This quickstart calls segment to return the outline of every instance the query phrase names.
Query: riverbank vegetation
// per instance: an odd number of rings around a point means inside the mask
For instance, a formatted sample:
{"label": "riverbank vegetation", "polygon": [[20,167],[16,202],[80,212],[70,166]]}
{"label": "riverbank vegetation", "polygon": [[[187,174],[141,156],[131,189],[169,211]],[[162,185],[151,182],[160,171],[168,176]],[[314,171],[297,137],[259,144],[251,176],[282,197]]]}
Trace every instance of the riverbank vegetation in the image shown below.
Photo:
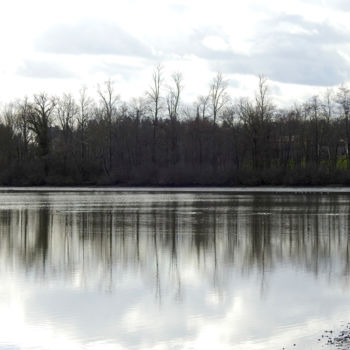
{"label": "riverbank vegetation", "polygon": [[7,104],[3,109],[0,124],[0,185],[156,185],[179,186],[214,185],[218,186],[251,185],[350,185],[350,157],[349,153],[350,135],[349,115],[350,111],[350,90],[344,85],[321,96],[314,96],[303,103],[286,109],[277,108],[270,97],[267,80],[260,75],[256,95],[252,98],[234,98],[228,95],[228,84],[223,75],[218,73],[209,85],[207,95],[200,97],[191,105],[182,103],[183,79],[180,73],[173,74],[166,84],[161,66],[157,66],[154,71],[150,87],[145,96],[126,103],[119,98],[116,85],[109,80],[98,88],[97,98],[92,99],[84,88],[76,99],[70,93],[57,97],[42,93]]}

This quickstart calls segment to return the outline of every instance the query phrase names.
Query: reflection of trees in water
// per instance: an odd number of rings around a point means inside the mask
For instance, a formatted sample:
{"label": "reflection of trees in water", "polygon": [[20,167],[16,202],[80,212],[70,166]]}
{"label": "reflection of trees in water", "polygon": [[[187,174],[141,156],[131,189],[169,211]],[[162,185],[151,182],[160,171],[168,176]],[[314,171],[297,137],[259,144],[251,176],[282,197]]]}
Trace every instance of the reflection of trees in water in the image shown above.
{"label": "reflection of trees in water", "polygon": [[216,202],[203,207],[194,205],[186,207],[177,202],[161,206],[113,208],[94,212],[57,211],[47,208],[36,210],[25,209],[0,211],[0,258],[3,266],[19,266],[27,271],[70,278],[83,285],[98,284],[109,290],[119,283],[130,272],[137,274],[144,283],[154,286],[157,298],[161,299],[162,293],[171,293],[177,298],[181,298],[181,288],[184,278],[193,273],[205,276],[215,284],[228,278],[233,271],[241,271],[247,274],[258,271],[261,277],[263,287],[266,272],[282,264],[289,264],[313,272],[316,276],[320,273],[329,273],[330,278],[342,278],[350,276],[349,228],[350,224],[349,206],[345,203],[339,203],[337,198],[314,196],[310,199],[301,198],[297,203],[289,197],[277,199],[271,196],[255,196],[249,201],[234,200],[223,204]]}

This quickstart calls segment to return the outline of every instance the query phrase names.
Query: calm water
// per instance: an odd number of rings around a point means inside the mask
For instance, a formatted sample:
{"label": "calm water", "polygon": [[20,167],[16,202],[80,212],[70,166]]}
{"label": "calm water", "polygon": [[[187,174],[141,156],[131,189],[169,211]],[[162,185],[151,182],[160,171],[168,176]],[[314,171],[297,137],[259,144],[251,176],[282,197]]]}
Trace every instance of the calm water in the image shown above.
{"label": "calm water", "polygon": [[317,340],[325,329],[335,329],[350,320],[350,193],[283,194],[206,192],[118,191],[80,191],[75,192],[45,191],[0,191],[0,349],[156,349],[283,349],[321,349],[323,343]]}

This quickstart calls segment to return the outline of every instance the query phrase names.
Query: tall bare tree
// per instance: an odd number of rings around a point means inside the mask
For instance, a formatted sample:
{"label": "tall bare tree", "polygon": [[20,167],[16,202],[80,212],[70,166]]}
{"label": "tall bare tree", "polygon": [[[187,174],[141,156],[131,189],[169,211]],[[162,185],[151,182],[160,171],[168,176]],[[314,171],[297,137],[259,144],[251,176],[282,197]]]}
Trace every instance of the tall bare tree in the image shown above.
{"label": "tall bare tree", "polygon": [[332,127],[332,120],[334,116],[335,108],[335,100],[334,91],[331,89],[327,89],[324,94],[321,103],[321,110],[324,122],[324,128],[323,132],[324,136],[323,145],[327,153],[331,168],[334,170],[335,169],[337,160],[336,160],[338,149],[339,143]]}
{"label": "tall bare tree", "polygon": [[178,134],[177,129],[180,100],[183,87],[183,78],[181,72],[176,72],[172,74],[172,82],[170,86],[169,84],[168,90],[168,94],[166,100],[169,118],[170,118],[171,132],[170,138],[171,140],[171,160],[172,164],[176,164],[179,159],[178,148]]}
{"label": "tall bare tree", "polygon": [[312,161],[318,166],[320,162],[320,158],[321,136],[321,130],[320,121],[321,117],[322,107],[319,96],[315,95],[310,98],[305,105],[306,112],[309,116],[311,123],[314,137],[313,138],[313,150]]}
{"label": "tall bare tree", "polygon": [[272,148],[271,139],[271,121],[275,107],[274,106],[271,99],[270,94],[267,78],[263,75],[259,75],[258,80],[258,88],[255,95],[255,106],[256,112],[259,122],[258,122],[260,130],[260,147],[261,153],[259,161],[261,166],[266,167],[270,167],[271,155],[271,146]]}
{"label": "tall bare tree", "polygon": [[106,171],[107,175],[109,175],[110,171],[113,167],[113,150],[112,152],[113,144],[113,120],[116,115],[117,105],[120,99],[119,95],[115,93],[114,84],[109,78],[104,84],[103,88],[98,87],[98,93],[102,107],[104,120],[105,120],[107,129],[107,134],[108,162],[104,161],[104,167]]}
{"label": "tall bare tree", "polygon": [[153,124],[153,129],[152,152],[152,163],[157,163],[157,152],[156,154],[157,146],[157,130],[159,118],[159,114],[162,108],[162,100],[161,91],[163,83],[163,68],[161,64],[157,64],[154,69],[152,76],[152,83],[149,89],[146,93],[146,95],[149,101]]}
{"label": "tall bare tree", "polygon": [[17,114],[16,123],[17,129],[20,135],[20,140],[21,144],[19,147],[20,159],[26,159],[28,154],[28,147],[30,140],[29,118],[33,111],[33,105],[29,101],[27,97],[17,103]]}
{"label": "tall bare tree", "polygon": [[85,174],[85,164],[87,148],[87,131],[88,123],[92,116],[93,100],[88,96],[87,92],[87,88],[85,86],[80,89],[79,96],[79,110],[77,114],[76,113],[77,128],[79,136],[80,148],[80,163],[81,171]]}
{"label": "tall bare tree", "polygon": [[45,93],[43,93],[34,95],[33,112],[28,116],[29,128],[33,131],[35,135],[36,141],[39,147],[39,157],[43,160],[44,164],[44,169],[46,177],[49,171],[48,158],[49,153],[50,149],[50,141],[49,130],[52,124],[53,120],[53,113],[55,108],[57,104],[57,99],[54,97],[50,97]]}
{"label": "tall bare tree", "polygon": [[207,113],[209,106],[209,95],[200,95],[194,103],[195,110],[196,114],[196,119],[201,119],[203,120],[207,118]]}
{"label": "tall bare tree", "polygon": [[178,72],[174,72],[171,77],[172,81],[170,85],[168,87],[168,94],[166,100],[169,118],[172,120],[177,120],[178,116],[181,95],[183,87],[183,78],[182,73]]}
{"label": "tall bare tree", "polygon": [[79,107],[75,100],[71,94],[64,94],[58,101],[56,109],[57,113],[57,118],[62,130],[62,147],[61,151],[63,159],[63,174],[67,173],[67,163],[68,159],[73,155],[72,150],[73,141],[72,143],[73,131],[74,124],[77,114],[78,116]]}
{"label": "tall bare tree", "polygon": [[248,136],[249,143],[251,150],[251,156],[253,168],[255,169],[259,167],[259,153],[260,125],[259,120],[257,116],[256,109],[253,103],[250,99],[246,98],[242,98],[238,101],[237,110],[241,121],[242,121]]}
{"label": "tall bare tree", "polygon": [[345,141],[347,160],[347,167],[350,168],[350,155],[349,151],[350,147],[350,127],[349,123],[350,107],[350,90],[347,86],[343,85],[341,85],[338,89],[338,91],[336,97],[336,101],[339,105],[341,109],[341,113],[345,123]]}
{"label": "tall bare tree", "polygon": [[223,108],[230,100],[229,96],[227,92],[228,82],[224,78],[223,74],[219,72],[213,79],[210,85],[209,98],[212,110],[213,118],[213,124],[216,125],[219,112],[223,109]]}
{"label": "tall bare tree", "polygon": [[270,95],[269,94],[269,90],[268,81],[266,77],[262,75],[259,75],[258,80],[258,89],[255,95],[256,106],[257,114],[261,122],[263,122],[267,120],[267,119],[271,119],[273,110],[274,110],[274,106],[271,101]]}
{"label": "tall bare tree", "polygon": [[78,115],[79,108],[76,102],[71,94],[63,94],[63,95],[57,102],[57,118],[63,132],[68,134],[72,132],[76,116]]}

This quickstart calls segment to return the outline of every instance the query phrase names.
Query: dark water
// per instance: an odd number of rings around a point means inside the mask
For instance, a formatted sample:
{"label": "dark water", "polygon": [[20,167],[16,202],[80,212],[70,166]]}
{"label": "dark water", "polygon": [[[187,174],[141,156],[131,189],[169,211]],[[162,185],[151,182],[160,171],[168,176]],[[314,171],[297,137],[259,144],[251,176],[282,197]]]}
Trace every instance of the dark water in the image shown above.
{"label": "dark water", "polygon": [[350,194],[342,193],[285,194],[200,192],[98,191],[59,192],[55,191],[4,192],[0,192],[0,349],[250,349],[321,349],[325,342],[317,340],[325,329],[335,329],[350,320]]}

